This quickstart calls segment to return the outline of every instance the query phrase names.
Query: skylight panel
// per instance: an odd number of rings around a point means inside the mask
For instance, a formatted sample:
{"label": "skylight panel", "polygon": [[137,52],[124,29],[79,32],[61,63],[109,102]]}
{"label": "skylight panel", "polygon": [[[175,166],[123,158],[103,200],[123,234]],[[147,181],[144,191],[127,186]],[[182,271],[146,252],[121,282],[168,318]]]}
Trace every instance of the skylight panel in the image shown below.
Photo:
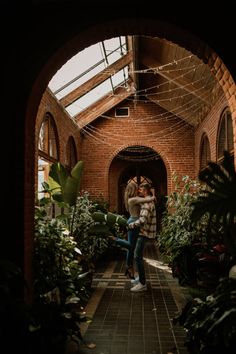
{"label": "skylight panel", "polygon": [[125,37],[118,37],[102,42],[104,43],[105,53],[107,57],[108,64],[110,65],[119,59],[124,55],[128,53],[127,52]]}
{"label": "skylight panel", "polygon": [[64,97],[67,94],[71,92],[78,87],[101,71],[104,70],[104,61],[103,63],[97,66],[92,70],[85,74],[79,79],[73,82],[68,86],[67,86],[62,90],[56,94],[54,95],[59,99],[60,99]]}
{"label": "skylight panel", "polygon": [[126,42],[125,37],[118,37],[107,40],[103,42],[105,50],[105,54],[100,42],[85,49],[77,54],[66,63],[54,76],[49,83],[49,87],[59,100],[60,99],[73,90],[100,72],[109,65],[110,65],[127,53]]}
{"label": "skylight panel", "polygon": [[[87,48],[77,54],[66,63],[56,74],[49,83],[49,87],[56,97],[59,100],[66,96],[99,73],[107,67],[109,71],[109,66],[118,60],[127,53],[127,49],[126,36],[109,39],[98,43]],[[114,88],[126,82],[128,78],[128,67],[126,67],[89,91],[66,108],[67,112],[72,116],[76,115],[110,92],[113,92]]]}
{"label": "skylight panel", "polygon": [[[105,60],[102,54],[101,49],[99,43],[91,46],[80,52],[68,61],[56,74],[49,83],[49,87],[56,95],[59,94],[58,90],[63,89],[63,97],[67,93],[78,87],[99,72],[103,70],[106,66]],[[66,90],[62,88],[65,86]]]}
{"label": "skylight panel", "polygon": [[124,84],[128,79],[128,68],[127,66],[112,76],[112,79],[113,87],[121,86],[121,84]]}
{"label": "skylight panel", "polygon": [[77,100],[69,106],[66,109],[68,113],[72,116],[76,115],[97,101],[110,92],[112,92],[112,88],[111,83],[109,78],[102,83]]}

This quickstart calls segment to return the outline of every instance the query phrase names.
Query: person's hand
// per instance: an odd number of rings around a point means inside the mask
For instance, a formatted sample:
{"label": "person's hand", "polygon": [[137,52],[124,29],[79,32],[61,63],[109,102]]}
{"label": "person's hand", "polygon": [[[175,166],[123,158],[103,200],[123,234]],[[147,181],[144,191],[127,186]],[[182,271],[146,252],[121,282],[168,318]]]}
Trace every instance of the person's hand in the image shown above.
{"label": "person's hand", "polygon": [[113,235],[108,235],[108,238],[113,241],[116,241],[117,238]]}
{"label": "person's hand", "polygon": [[127,225],[128,229],[134,229],[135,228],[135,224],[133,223],[131,223]]}

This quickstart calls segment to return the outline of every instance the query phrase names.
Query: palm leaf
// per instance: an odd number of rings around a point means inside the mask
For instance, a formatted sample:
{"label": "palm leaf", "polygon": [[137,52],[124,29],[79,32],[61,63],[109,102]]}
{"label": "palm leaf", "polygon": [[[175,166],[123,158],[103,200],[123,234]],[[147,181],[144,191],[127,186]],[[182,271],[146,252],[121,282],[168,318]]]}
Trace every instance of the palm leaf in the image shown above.
{"label": "palm leaf", "polygon": [[[218,223],[222,223],[225,231],[225,236],[230,234],[230,237],[236,237],[230,230],[231,230],[236,221],[236,174],[231,156],[226,150],[224,153],[224,159],[222,165],[212,162],[208,163],[207,168],[199,174],[199,179],[206,184],[208,189],[202,192],[196,200],[191,203],[192,208],[191,219],[194,225],[203,215],[208,214],[209,218],[208,223],[211,224],[213,220]],[[230,240],[234,243],[236,241]]]}
{"label": "palm leaf", "polygon": [[52,179],[50,182],[51,184],[53,179],[55,185],[61,188],[62,192],[63,194],[63,192],[68,175],[68,172],[64,166],[59,162],[55,163],[50,167],[50,169],[49,175]]}
{"label": "palm leaf", "polygon": [[76,165],[74,167],[71,172],[71,175],[68,176],[65,182],[64,190],[63,194],[64,198],[64,201],[70,205],[71,206],[75,205],[78,196],[81,180],[83,169],[83,161],[78,161]]}

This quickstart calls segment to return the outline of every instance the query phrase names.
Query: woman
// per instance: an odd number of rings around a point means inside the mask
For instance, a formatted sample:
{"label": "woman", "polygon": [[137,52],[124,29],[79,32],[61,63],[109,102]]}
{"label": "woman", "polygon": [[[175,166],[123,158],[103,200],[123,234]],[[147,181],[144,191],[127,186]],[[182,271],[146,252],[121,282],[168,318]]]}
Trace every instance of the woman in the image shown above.
{"label": "woman", "polygon": [[[156,199],[154,196],[140,197],[138,195],[138,190],[137,186],[135,182],[129,182],[125,190],[124,199],[126,210],[129,212],[130,216],[127,222],[128,224],[133,222],[137,220],[139,216],[140,212],[140,204],[150,202]],[[123,247],[127,248],[126,264],[126,268],[125,275],[129,277],[130,279],[134,279],[134,269],[133,265],[134,251],[137,237],[139,232],[138,228],[133,229],[129,229],[127,233],[127,240],[119,238],[113,238],[116,242],[118,244]]]}

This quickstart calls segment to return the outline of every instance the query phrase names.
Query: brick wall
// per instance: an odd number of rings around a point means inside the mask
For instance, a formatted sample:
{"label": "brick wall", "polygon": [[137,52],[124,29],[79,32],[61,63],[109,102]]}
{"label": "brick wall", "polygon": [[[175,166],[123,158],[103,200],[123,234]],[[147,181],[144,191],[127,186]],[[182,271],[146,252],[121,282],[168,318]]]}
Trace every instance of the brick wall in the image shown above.
{"label": "brick wall", "polygon": [[[188,175],[193,178],[194,176],[194,132],[193,128],[176,117],[173,119],[167,119],[160,116],[163,111],[156,104],[139,102],[135,105],[132,101],[122,102],[122,106],[129,106],[130,110],[130,114],[128,118],[115,118],[114,110],[109,111],[106,115],[114,119],[98,118],[90,129],[82,131],[82,159],[85,164],[85,169],[83,177],[83,189],[88,190],[92,196],[102,194],[105,198],[109,198],[109,189],[117,193],[117,183],[119,175],[124,167],[125,163],[112,165],[112,161],[120,151],[129,146],[136,145],[140,145],[150,147],[155,151],[160,154],[166,168],[167,174],[167,190],[169,194],[172,191],[171,172],[176,171],[178,175]],[[115,208],[117,206],[111,205]]]}
{"label": "brick wall", "polygon": [[[211,154],[211,160],[216,160],[216,146],[218,126],[221,114],[227,105],[225,94],[220,98],[201,124],[195,130],[186,123],[177,118],[166,119],[160,116],[163,111],[156,104],[139,102],[135,104],[129,100],[119,105],[129,107],[130,114],[128,118],[115,118],[115,111],[111,110],[106,115],[113,119],[99,118],[94,121],[90,128],[80,131],[50,92],[50,90],[46,90],[44,94],[37,114],[35,132],[36,136],[35,147],[37,152],[39,130],[44,116],[46,112],[50,112],[55,121],[59,140],[59,156],[62,163],[66,162],[66,146],[69,136],[73,136],[76,144],[78,160],[84,160],[85,166],[82,182],[82,189],[87,190],[94,197],[102,196],[110,202],[111,209],[118,210],[118,191],[119,179],[127,164],[126,160],[114,163],[117,154],[126,147],[134,145],[143,145],[152,148],[160,154],[165,166],[167,174],[167,194],[173,190],[171,175],[174,170],[179,176],[186,175],[195,178],[199,172],[200,150],[201,137],[205,132],[209,139]],[[37,187],[37,167],[35,173],[35,181]],[[35,166],[37,166],[37,156],[36,154]]]}

